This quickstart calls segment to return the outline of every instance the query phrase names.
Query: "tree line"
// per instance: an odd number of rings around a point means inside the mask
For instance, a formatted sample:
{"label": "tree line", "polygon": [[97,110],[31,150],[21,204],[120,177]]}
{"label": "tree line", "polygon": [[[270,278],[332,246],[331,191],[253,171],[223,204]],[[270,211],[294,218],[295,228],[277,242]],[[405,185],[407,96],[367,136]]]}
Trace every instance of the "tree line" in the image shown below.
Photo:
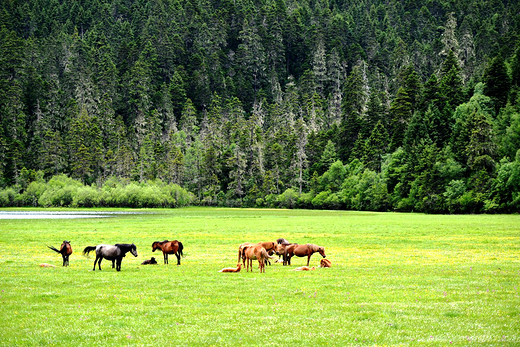
{"label": "tree line", "polygon": [[[520,4],[503,1],[415,1],[265,0],[261,1],[161,0],[83,0],[70,3],[54,0],[14,0],[0,3],[0,204],[4,206],[36,205],[47,206],[123,206],[127,197],[129,206],[175,206],[193,204],[228,206],[260,206],[415,211],[442,213],[517,212],[520,206]],[[66,194],[53,186],[73,187]]]}

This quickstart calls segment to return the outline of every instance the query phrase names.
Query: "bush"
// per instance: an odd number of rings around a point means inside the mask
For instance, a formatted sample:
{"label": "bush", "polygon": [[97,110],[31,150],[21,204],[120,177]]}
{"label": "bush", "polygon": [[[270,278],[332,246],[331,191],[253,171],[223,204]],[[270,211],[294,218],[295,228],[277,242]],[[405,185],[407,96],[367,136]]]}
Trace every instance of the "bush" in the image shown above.
{"label": "bush", "polygon": [[81,187],[77,189],[73,198],[72,207],[95,207],[99,205],[101,199],[102,193],[99,189],[89,186],[84,186],[86,187]]}
{"label": "bush", "polygon": [[313,198],[311,202],[313,206],[313,207],[321,209],[326,208],[325,202],[326,202],[331,192],[327,190],[328,191],[323,191],[319,193]]}
{"label": "bush", "polygon": [[38,206],[38,202],[41,196],[44,192],[48,186],[44,182],[38,181],[34,181],[29,184],[27,188],[22,194],[20,198],[22,206],[34,206],[34,207]]}
{"label": "bush", "polygon": [[0,191],[0,206],[3,207],[8,207],[15,206],[15,198],[17,194],[15,190],[12,188],[7,188]]}
{"label": "bush", "polygon": [[280,207],[284,208],[288,208],[291,209],[295,207],[298,199],[298,195],[294,189],[292,188],[288,188],[283,193],[278,196],[277,201]]}

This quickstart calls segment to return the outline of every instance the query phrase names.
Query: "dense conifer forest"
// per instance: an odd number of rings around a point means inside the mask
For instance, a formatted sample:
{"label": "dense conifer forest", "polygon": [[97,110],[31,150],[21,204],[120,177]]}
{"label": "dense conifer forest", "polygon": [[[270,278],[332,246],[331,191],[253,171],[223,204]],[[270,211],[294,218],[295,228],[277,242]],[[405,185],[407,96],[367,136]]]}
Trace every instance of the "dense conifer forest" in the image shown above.
{"label": "dense conifer forest", "polygon": [[435,213],[519,212],[520,203],[520,1],[447,0],[393,1],[298,0],[5,0],[0,3],[0,206],[164,206],[201,205],[416,211]]}

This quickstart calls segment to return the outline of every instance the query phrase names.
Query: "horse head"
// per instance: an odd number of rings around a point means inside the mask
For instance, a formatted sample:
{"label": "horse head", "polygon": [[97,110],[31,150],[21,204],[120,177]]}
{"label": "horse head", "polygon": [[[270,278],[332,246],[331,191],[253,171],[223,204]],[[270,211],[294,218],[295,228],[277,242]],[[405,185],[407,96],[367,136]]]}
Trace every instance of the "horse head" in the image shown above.
{"label": "horse head", "polygon": [[324,258],[326,257],[324,247],[318,247],[318,251],[323,258]]}
{"label": "horse head", "polygon": [[277,244],[275,247],[275,252],[277,255],[281,255],[283,254],[285,249],[285,245],[281,244]]}
{"label": "horse head", "polygon": [[158,249],[161,249],[160,244],[160,242],[156,241],[157,242],[153,242],[152,247],[152,252],[154,252]]}
{"label": "horse head", "polygon": [[132,244],[131,247],[130,251],[133,256],[134,254],[134,257],[137,257],[138,255],[135,244]]}

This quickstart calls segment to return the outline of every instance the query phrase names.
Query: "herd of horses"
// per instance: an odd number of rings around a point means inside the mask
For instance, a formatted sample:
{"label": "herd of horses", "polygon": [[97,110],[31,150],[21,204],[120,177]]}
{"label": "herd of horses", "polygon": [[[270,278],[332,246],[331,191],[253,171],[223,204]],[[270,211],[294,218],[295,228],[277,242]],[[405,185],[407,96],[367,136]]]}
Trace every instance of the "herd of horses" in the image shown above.
{"label": "herd of horses", "polygon": [[[237,268],[224,268],[219,272],[239,272],[242,266],[246,267],[246,271],[253,270],[253,260],[257,260],[259,265],[260,272],[265,272],[265,265],[269,264],[275,253],[279,258],[283,257],[283,265],[291,265],[291,259],[293,256],[302,257],[307,257],[307,266],[298,269],[303,270],[309,270],[309,264],[312,254],[318,253],[324,258],[326,257],[324,247],[313,244],[303,244],[291,243],[281,237],[275,242],[243,243],[239,246],[238,253],[238,261]],[[136,244],[118,244],[112,245],[100,244],[96,246],[88,246],[84,248],[83,254],[88,255],[91,251],[95,251],[96,257],[92,271],[96,271],[96,263],[100,271],[103,258],[112,262],[112,267],[121,272],[121,267],[122,259],[130,252],[134,257],[138,256]],[[171,254],[175,255],[177,259],[177,265],[181,265],[181,259],[184,255],[183,251],[184,247],[181,241],[176,240],[172,241],[165,240],[163,241],[157,241],[152,243],[152,251],[161,250],[163,254],[164,264],[168,264],[168,255]],[[63,241],[59,249],[51,246],[46,246],[56,252],[61,254],[63,259],[63,266],[69,266],[69,258],[72,253],[71,241]],[[330,267],[330,260],[323,258],[320,267]],[[146,260],[141,264],[158,264],[153,256],[150,260]]]}

